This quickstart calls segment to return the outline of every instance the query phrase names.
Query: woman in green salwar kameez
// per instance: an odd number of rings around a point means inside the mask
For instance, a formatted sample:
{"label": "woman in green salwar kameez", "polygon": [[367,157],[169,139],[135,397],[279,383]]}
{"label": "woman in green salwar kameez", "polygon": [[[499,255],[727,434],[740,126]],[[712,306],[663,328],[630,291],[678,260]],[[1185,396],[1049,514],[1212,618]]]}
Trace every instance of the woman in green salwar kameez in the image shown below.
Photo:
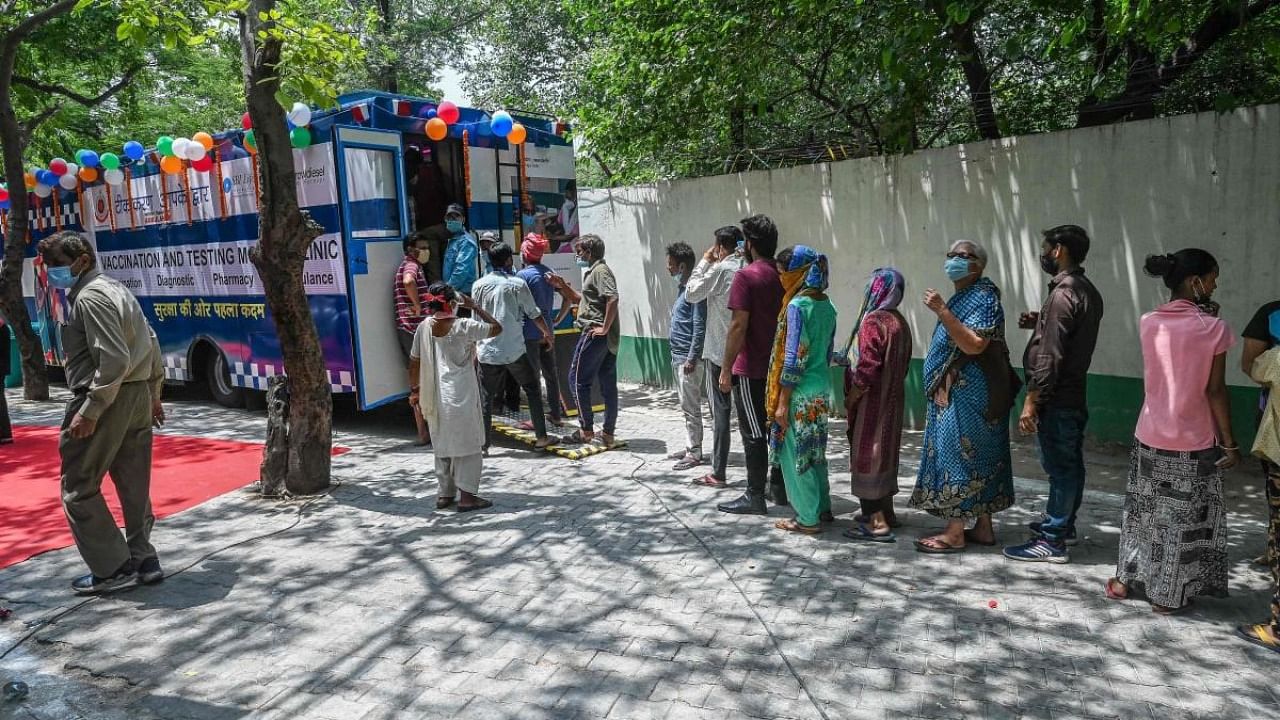
{"label": "woman in green salwar kameez", "polygon": [[828,283],[828,259],[807,246],[798,245],[779,253],[777,261],[785,294],[767,385],[767,405],[774,413],[770,436],[771,460],[782,471],[789,500],[797,517],[775,523],[778,529],[807,534],[819,534],[821,518],[830,516],[831,505],[826,451],[832,391],[830,365],[836,321],[836,310],[825,294]]}

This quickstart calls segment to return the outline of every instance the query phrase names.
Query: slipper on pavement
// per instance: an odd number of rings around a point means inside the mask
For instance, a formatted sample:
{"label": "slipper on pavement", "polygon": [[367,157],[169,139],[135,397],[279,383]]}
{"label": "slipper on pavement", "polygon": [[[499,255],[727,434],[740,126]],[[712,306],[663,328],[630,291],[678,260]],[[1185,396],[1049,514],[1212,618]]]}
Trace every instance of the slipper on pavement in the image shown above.
{"label": "slipper on pavement", "polygon": [[716,488],[725,488],[729,486],[728,482],[720,479],[711,474],[706,475],[692,480],[692,484],[702,486]]}
{"label": "slipper on pavement", "polygon": [[868,541],[879,543],[896,543],[896,537],[894,533],[890,532],[883,534],[877,534],[872,531],[864,524],[860,523],[846,530],[842,533],[843,537],[854,540]]}
{"label": "slipper on pavement", "polygon": [[[914,543],[916,550],[924,554],[955,554],[963,552],[966,546],[954,546],[944,540],[936,538],[915,539]],[[932,544],[928,543],[931,539]]]}
{"label": "slipper on pavement", "polygon": [[1236,634],[1248,642],[1280,654],[1280,639],[1270,625],[1264,624],[1241,625],[1236,628]]}
{"label": "slipper on pavement", "polygon": [[822,533],[822,528],[819,526],[809,526],[803,525],[794,520],[778,520],[774,525],[775,528],[789,532],[806,535],[817,535]]}
{"label": "slipper on pavement", "polygon": [[998,541],[994,539],[990,541],[983,541],[977,538],[976,533],[971,529],[964,530],[964,536],[967,544],[972,544],[987,547],[996,546]]}
{"label": "slipper on pavement", "polygon": [[475,504],[465,506],[460,504],[457,507],[457,512],[467,512],[485,509],[492,507],[493,505],[492,501],[484,498],[477,497]]}

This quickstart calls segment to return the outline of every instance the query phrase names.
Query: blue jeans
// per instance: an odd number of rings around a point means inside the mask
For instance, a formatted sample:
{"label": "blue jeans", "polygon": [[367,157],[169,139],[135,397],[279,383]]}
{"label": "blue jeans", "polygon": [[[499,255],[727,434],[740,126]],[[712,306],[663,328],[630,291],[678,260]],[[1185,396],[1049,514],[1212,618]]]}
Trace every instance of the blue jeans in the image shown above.
{"label": "blue jeans", "polygon": [[1082,500],[1086,475],[1083,454],[1084,431],[1088,418],[1087,411],[1080,409],[1045,407],[1040,410],[1037,436],[1041,464],[1049,479],[1050,489],[1045,518],[1040,533],[1048,540],[1059,543],[1065,540],[1069,531],[1075,529],[1077,516]]}
{"label": "blue jeans", "polygon": [[591,398],[594,381],[599,380],[601,394],[605,404],[603,432],[609,435],[614,435],[618,413],[618,393],[616,375],[616,355],[609,350],[607,337],[594,337],[587,332],[583,332],[575,349],[569,372],[569,382],[574,391],[574,401],[579,414],[580,427],[586,432],[594,432],[594,421]]}

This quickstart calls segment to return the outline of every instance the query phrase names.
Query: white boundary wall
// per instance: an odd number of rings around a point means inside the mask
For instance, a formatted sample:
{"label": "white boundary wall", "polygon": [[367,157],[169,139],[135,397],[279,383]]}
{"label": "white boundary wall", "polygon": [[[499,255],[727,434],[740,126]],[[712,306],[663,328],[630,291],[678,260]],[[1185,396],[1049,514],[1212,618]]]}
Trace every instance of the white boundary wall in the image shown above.
{"label": "white boundary wall", "polygon": [[[1038,268],[1040,230],[1064,223],[1082,224],[1094,240],[1086,266],[1108,305],[1092,373],[1140,378],[1141,360],[1136,335],[1139,316],[1167,298],[1163,284],[1142,274],[1144,256],[1197,245],[1214,253],[1223,267],[1216,298],[1237,334],[1262,302],[1280,298],[1280,105],[1267,105],[1224,114],[1206,113],[956,146],[899,157],[875,158],[580,193],[581,228],[606,239],[607,259],[620,281],[622,335],[664,338],[675,287],[666,272],[664,245],[685,240],[699,253],[711,243],[713,230],[758,211],[773,217],[781,232],[780,247],[802,242],[830,255],[833,271],[832,296],[840,312],[839,344],[850,330],[870,270],[895,264],[907,277],[908,295],[902,307],[912,324],[917,357],[924,353],[934,320],[919,300],[926,287],[949,288],[941,269],[947,247],[958,238],[978,239],[991,254],[988,273],[1002,289],[1011,343],[1017,364],[1028,333],[1015,328],[1018,312],[1039,307],[1048,279]],[[1231,359],[1233,385],[1247,382],[1237,369],[1238,347]]]}

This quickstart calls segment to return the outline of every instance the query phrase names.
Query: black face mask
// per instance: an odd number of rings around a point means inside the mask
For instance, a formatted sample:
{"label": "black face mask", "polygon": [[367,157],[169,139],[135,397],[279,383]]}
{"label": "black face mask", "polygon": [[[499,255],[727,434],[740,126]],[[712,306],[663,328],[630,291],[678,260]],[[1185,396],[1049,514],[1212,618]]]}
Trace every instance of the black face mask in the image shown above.
{"label": "black face mask", "polygon": [[1040,255],[1040,268],[1046,273],[1052,275],[1056,275],[1058,271],[1056,263],[1051,254]]}

